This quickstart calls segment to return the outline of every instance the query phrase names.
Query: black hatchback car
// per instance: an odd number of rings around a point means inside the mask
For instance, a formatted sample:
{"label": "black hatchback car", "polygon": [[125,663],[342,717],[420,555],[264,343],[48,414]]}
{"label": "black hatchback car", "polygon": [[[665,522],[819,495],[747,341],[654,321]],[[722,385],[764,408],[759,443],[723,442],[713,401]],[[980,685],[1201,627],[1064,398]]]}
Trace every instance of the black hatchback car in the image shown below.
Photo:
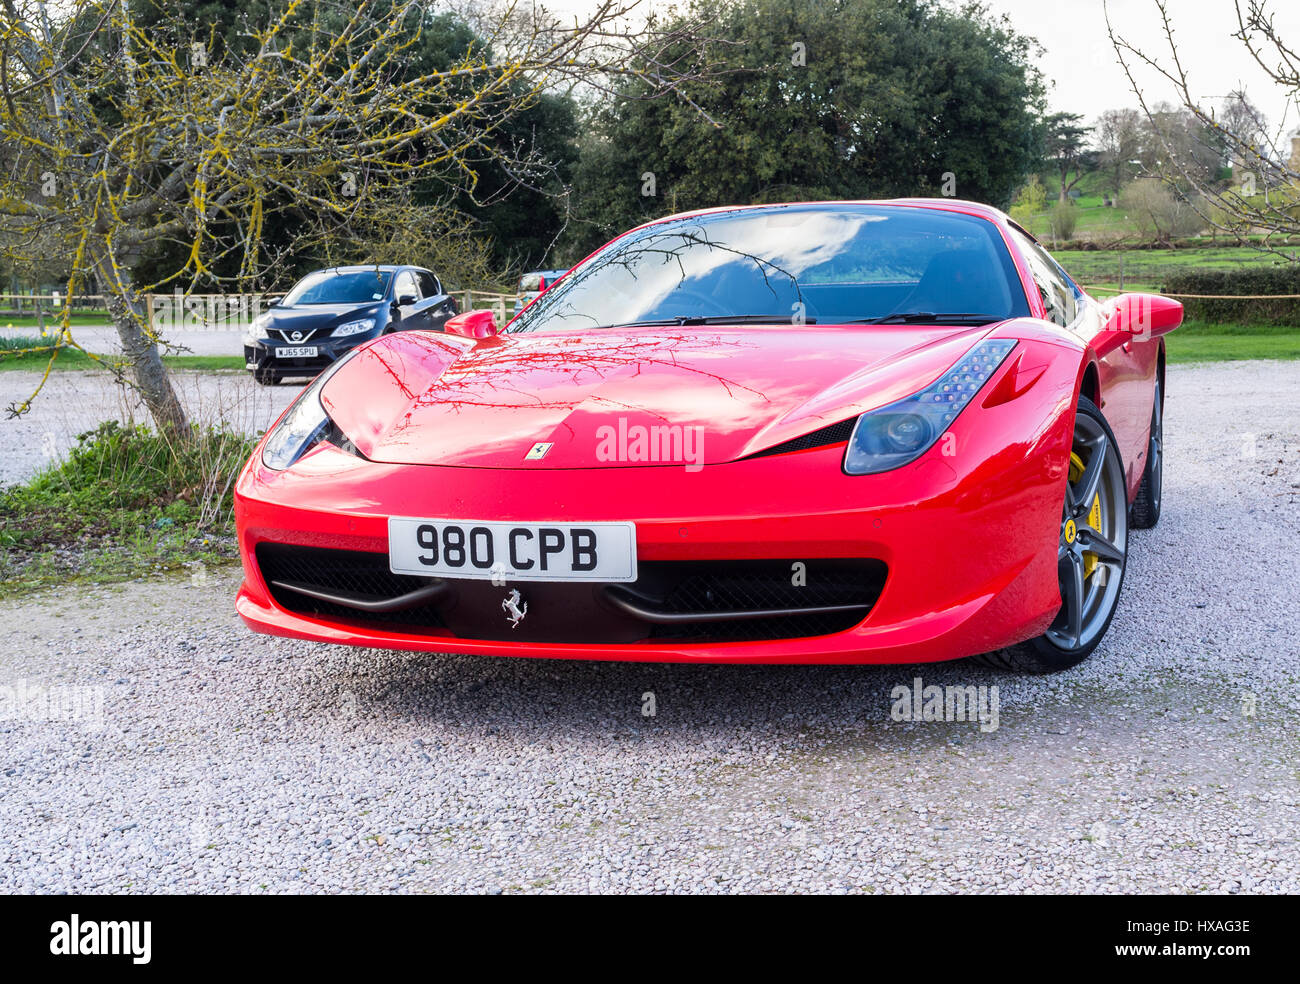
{"label": "black hatchback car", "polygon": [[309,274],[253,321],[243,341],[246,366],[260,384],[272,385],[287,377],[314,376],[346,352],[379,335],[392,331],[422,329],[441,330],[447,319],[458,313],[458,306],[431,271],[413,266],[378,265],[329,268]]}

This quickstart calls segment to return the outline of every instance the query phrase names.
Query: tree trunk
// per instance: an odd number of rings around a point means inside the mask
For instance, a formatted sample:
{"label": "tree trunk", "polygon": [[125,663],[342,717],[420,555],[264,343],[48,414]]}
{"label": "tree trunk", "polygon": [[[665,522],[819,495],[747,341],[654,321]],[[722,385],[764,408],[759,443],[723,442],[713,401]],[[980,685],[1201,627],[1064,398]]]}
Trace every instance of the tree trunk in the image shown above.
{"label": "tree trunk", "polygon": [[188,420],[154,340],[150,338],[139,296],[129,284],[123,284],[111,276],[103,276],[107,305],[121,344],[123,354],[130,365],[134,383],[152,417],[157,430],[184,442],[189,436]]}

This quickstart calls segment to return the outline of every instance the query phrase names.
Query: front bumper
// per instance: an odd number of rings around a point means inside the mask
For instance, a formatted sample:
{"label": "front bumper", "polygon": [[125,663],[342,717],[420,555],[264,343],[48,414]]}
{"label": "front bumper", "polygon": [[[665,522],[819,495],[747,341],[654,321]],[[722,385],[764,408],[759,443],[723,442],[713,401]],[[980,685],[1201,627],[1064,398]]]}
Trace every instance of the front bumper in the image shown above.
{"label": "front bumper", "polygon": [[[348,352],[375,337],[375,331],[357,335],[335,338],[328,336],[313,338],[298,344],[270,338],[258,338],[252,345],[245,339],[243,351],[246,370],[257,372],[270,372],[280,377],[315,376]],[[318,355],[311,357],[277,358],[274,351],[278,348],[300,349],[305,347],[316,347]]]}
{"label": "front bumper", "polygon": [[[243,620],[256,631],[353,645],[437,652],[617,660],[778,663],[908,663],[954,659],[1000,648],[1045,632],[1060,607],[1056,553],[1072,423],[1071,395],[1043,392],[957,418],[953,430],[960,453],[948,456],[937,446],[913,464],[878,476],[843,475],[843,445],[686,470],[678,466],[508,471],[373,463],[321,445],[284,473],[269,471],[256,455],[236,485],[236,512],[245,578],[235,604]],[[571,635],[525,641],[514,638],[504,618],[493,638],[462,638],[444,626],[410,626],[338,614],[306,614],[277,603],[256,560],[259,544],[281,544],[386,554],[389,514],[541,523],[634,520],[639,563],[868,559],[882,563],[889,573],[865,618],[830,634],[720,642],[706,639],[647,638],[586,642],[587,616],[574,612]],[[1026,429],[1012,418],[1026,411],[1024,399],[1037,400],[1042,425],[1031,440],[1007,438]],[[537,587],[514,582],[496,591],[502,598],[516,586],[526,595]]]}

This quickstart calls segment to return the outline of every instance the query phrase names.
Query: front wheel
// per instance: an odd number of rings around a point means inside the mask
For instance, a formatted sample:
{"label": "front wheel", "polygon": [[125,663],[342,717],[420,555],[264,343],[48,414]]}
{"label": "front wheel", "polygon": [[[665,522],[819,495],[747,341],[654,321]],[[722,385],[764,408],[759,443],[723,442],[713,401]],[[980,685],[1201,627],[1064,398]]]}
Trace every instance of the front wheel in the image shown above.
{"label": "front wheel", "polygon": [[1058,576],[1063,606],[1044,635],[1002,651],[979,657],[980,661],[995,668],[1047,674],[1072,667],[1086,659],[1104,637],[1115,612],[1125,572],[1129,514],[1123,468],[1112,431],[1099,410],[1089,399],[1081,397],[1077,410],[1058,545]]}

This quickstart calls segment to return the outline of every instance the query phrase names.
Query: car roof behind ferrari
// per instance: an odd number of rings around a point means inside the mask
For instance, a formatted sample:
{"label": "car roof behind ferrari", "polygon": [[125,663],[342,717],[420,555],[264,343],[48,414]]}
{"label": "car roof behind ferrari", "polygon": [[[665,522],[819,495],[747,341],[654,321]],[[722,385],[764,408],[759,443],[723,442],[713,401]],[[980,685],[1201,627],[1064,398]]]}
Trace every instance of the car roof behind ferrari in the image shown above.
{"label": "car roof behind ferrari", "polygon": [[324,273],[347,273],[371,271],[390,272],[408,269],[429,272],[425,268],[404,264],[399,265],[389,264],[361,264],[357,265],[340,266],[325,268],[315,272]]}
{"label": "car roof behind ferrari", "polygon": [[875,200],[848,200],[804,201],[725,206],[687,211],[666,216],[643,224],[647,226],[671,220],[735,211],[798,206],[826,206],[830,207],[860,205],[869,206],[920,207],[977,215],[998,223],[1009,222],[1008,216],[998,208],[977,202],[952,198],[926,198],[915,197]]}

